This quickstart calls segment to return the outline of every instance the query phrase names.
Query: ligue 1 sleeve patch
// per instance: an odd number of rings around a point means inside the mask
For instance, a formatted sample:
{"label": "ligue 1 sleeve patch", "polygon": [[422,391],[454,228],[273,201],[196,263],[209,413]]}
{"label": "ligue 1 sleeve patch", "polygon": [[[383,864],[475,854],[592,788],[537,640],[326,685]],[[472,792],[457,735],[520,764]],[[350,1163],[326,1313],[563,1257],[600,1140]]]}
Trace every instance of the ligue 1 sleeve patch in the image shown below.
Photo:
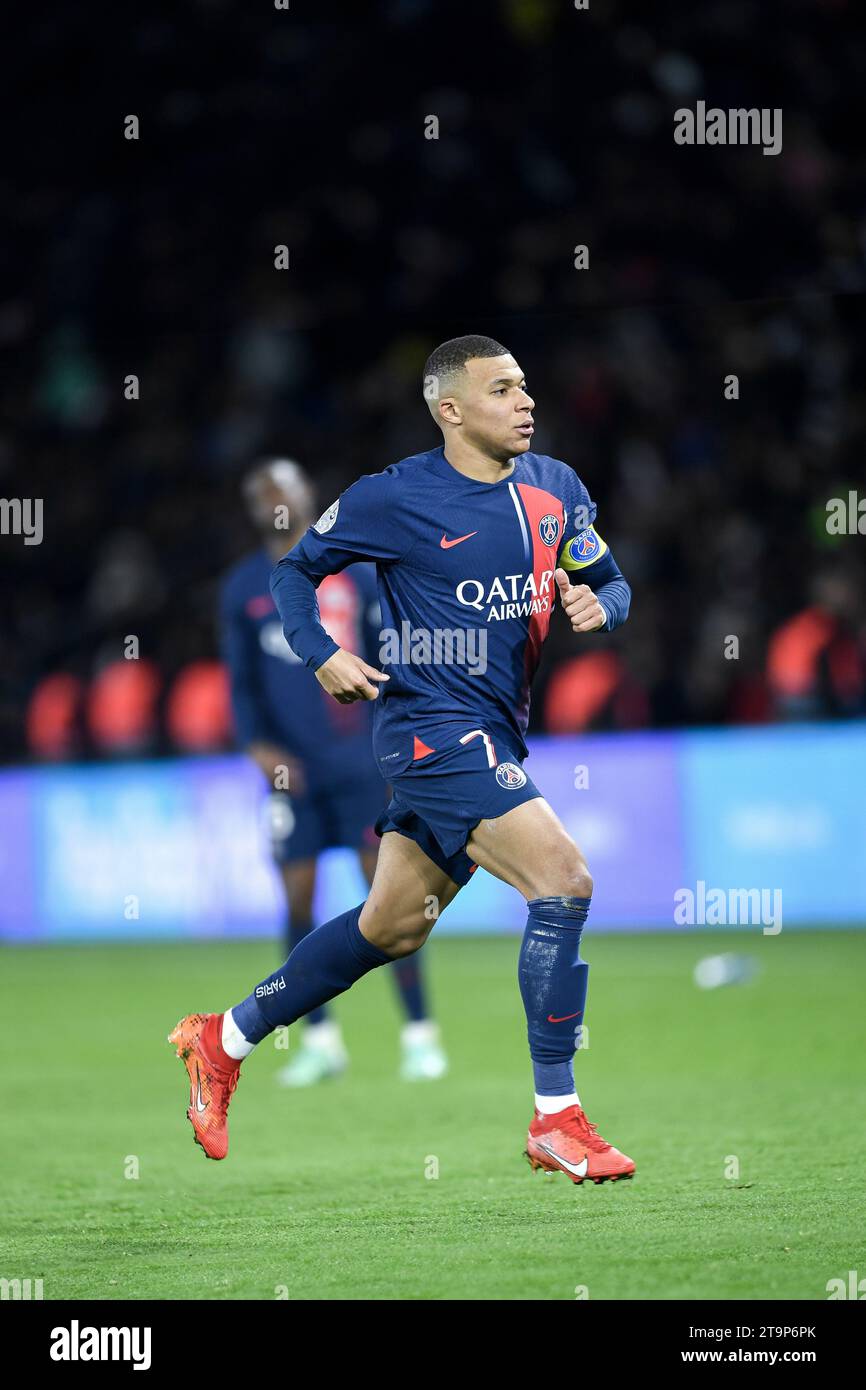
{"label": "ligue 1 sleeve patch", "polygon": [[319,534],[323,534],[327,532],[332,528],[336,521],[338,513],[340,500],[339,498],[330,506],[326,510],[313,525],[313,529]]}
{"label": "ligue 1 sleeve patch", "polygon": [[567,571],[579,570],[593,564],[607,552],[608,546],[592,525],[571,539],[565,548],[561,562],[563,568]]}

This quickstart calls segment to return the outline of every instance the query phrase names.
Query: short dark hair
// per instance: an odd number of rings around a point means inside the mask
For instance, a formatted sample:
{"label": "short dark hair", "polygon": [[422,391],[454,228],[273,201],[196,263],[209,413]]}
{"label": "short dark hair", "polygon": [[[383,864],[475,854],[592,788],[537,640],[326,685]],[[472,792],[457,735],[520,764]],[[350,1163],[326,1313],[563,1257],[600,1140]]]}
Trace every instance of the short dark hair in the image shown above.
{"label": "short dark hair", "polygon": [[459,372],[463,371],[468,360],[478,358],[486,358],[508,355],[509,350],[494,339],[481,335],[466,335],[446,341],[439,345],[428,358],[425,365],[423,388],[425,397],[432,410],[432,403],[442,395],[441,389],[431,392],[431,384],[436,382],[437,388],[453,379]]}

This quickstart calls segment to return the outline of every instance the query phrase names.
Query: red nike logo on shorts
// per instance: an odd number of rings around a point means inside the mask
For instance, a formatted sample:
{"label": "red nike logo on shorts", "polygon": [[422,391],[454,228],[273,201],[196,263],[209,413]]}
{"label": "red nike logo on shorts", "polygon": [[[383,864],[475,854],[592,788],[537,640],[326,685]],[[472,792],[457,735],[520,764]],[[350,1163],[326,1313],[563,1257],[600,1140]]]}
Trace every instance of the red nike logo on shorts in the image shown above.
{"label": "red nike logo on shorts", "polygon": [[473,532],[452,540],[447,539],[444,533],[440,541],[440,548],[450,548],[468,539],[477,534],[477,531]]}
{"label": "red nike logo on shorts", "polygon": [[547,1021],[554,1023],[556,1023],[573,1018],[579,1015],[583,1011],[576,1011],[576,1012],[562,1017],[560,1018],[549,1015]]}

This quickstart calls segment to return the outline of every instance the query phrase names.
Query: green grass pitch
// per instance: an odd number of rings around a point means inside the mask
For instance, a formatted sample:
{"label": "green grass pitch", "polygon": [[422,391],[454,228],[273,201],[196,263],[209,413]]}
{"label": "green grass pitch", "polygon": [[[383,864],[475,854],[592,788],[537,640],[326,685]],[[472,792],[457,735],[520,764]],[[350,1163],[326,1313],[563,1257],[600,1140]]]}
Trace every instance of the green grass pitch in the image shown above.
{"label": "green grass pitch", "polygon": [[[390,981],[377,971],[336,1003],[353,1061],[345,1078],[305,1093],[280,1091],[273,1074],[287,1055],[266,1042],[246,1064],[230,1113],[231,1148],[226,1162],[206,1161],[185,1118],[188,1079],[164,1038],[181,1014],[225,1008],[245,994],[279,960],[276,943],[158,943],[3,949],[0,991],[6,1043],[2,1107],[2,1277],[43,1279],[45,1299],[573,1299],[584,1286],[590,1299],[827,1298],[826,1282],[855,1269],[866,1276],[863,1058],[866,1051],[866,934],[847,932],[692,932],[584,938],[583,955],[590,961],[589,1046],[576,1057],[577,1087],[591,1120],[638,1163],[633,1181],[595,1186],[532,1173],[522,1154],[531,1107],[531,1079],[516,974],[518,938],[434,938],[428,956],[432,993],[453,1067],[442,1082],[408,1085],[397,1080],[398,1015]],[[727,949],[756,956],[762,971],[748,984],[703,993],[695,988],[691,970],[699,957]]]}

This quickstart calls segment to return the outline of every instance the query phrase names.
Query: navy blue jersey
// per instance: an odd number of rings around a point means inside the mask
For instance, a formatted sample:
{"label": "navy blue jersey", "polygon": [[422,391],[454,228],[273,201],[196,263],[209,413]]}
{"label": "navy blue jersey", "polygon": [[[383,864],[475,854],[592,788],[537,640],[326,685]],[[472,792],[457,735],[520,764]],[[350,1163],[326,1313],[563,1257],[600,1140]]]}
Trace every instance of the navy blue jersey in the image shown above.
{"label": "navy blue jersey", "polygon": [[[220,606],[222,651],[229,671],[234,719],[238,738],[243,747],[260,740],[275,744],[303,760],[311,789],[335,785],[362,768],[372,771],[371,714],[366,704],[341,705],[328,696],[287,641],[268,585],[273,563],[264,548],[240,561],[227,575],[222,585]],[[342,574],[335,574],[319,587],[322,620],[336,644],[375,662],[380,621],[374,569],[361,563]]]}
{"label": "navy blue jersey", "polygon": [[[375,561],[382,618],[379,667],[390,675],[374,703],[374,748],[382,774],[397,773],[413,760],[414,738],[423,738],[425,728],[476,721],[480,728],[502,732],[524,757],[531,682],[538,665],[556,597],[554,571],[561,565],[575,582],[589,583],[604,609],[606,631],[626,620],[631,593],[607,546],[595,529],[596,507],[574,470],[559,460],[527,452],[514,461],[513,473],[492,484],[473,480],[450,466],[441,447],[411,457],[352,484],[275,567],[270,584],[290,643],[305,663],[316,669],[339,648],[320,624],[314,587],[359,559]],[[452,659],[462,642],[465,660]]]}

